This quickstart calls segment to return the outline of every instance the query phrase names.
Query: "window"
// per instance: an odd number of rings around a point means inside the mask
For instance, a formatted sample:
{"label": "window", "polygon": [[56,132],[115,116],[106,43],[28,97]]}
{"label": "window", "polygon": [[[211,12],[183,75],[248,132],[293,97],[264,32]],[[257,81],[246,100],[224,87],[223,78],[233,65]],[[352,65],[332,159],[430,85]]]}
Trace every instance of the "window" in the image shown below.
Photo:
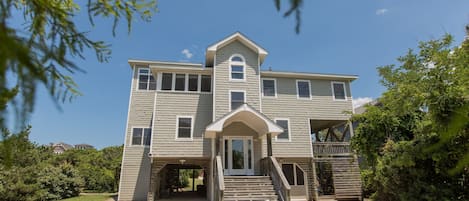
{"label": "window", "polygon": [[191,91],[198,91],[198,82],[199,76],[195,74],[190,74],[188,80],[189,78],[188,85],[188,90]]}
{"label": "window", "polygon": [[156,88],[156,81],[152,74],[151,73],[149,68],[139,68],[138,71],[138,90],[155,90]]}
{"label": "window", "polygon": [[204,92],[210,92],[211,90],[211,76],[209,75],[201,75],[201,91]]}
{"label": "window", "polygon": [[334,100],[346,100],[345,83],[343,82],[332,82],[332,91],[334,98]]}
{"label": "window", "polygon": [[276,97],[276,80],[274,79],[264,79],[262,80],[263,92],[263,96],[268,97]]}
{"label": "window", "polygon": [[177,138],[184,139],[188,139],[192,138],[192,117],[178,117],[177,120]]}
{"label": "window", "polygon": [[280,140],[289,140],[289,120],[287,119],[276,119],[276,123],[284,129],[284,132],[283,132],[277,136],[277,139]]}
{"label": "window", "polygon": [[161,90],[171,90],[172,88],[172,80],[173,74],[171,73],[163,73],[162,76],[162,81]]}
{"label": "window", "polygon": [[245,63],[243,57],[240,55],[235,55],[230,58],[230,80],[245,80],[245,72],[244,74],[245,68]]}
{"label": "window", "polygon": [[143,145],[148,146],[150,145],[151,137],[151,128],[133,128],[132,135],[132,145]]}
{"label": "window", "polygon": [[231,91],[230,94],[231,100],[230,102],[231,110],[233,110],[244,104],[245,100],[245,95],[243,91]]}
{"label": "window", "polygon": [[185,74],[176,74],[175,86],[175,90],[178,91],[184,91],[185,89]]}
{"label": "window", "polygon": [[310,89],[310,82],[306,80],[297,80],[297,90],[298,98],[304,98],[309,99],[311,98]]}
{"label": "window", "polygon": [[296,164],[282,164],[282,170],[287,180],[290,185],[305,185],[304,180],[304,171]]}

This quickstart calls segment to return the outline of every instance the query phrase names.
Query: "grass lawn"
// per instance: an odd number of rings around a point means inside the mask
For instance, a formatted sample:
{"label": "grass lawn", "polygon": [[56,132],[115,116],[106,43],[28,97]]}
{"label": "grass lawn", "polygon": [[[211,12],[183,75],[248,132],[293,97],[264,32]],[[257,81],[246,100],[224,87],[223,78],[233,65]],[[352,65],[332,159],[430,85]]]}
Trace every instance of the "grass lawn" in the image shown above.
{"label": "grass lawn", "polygon": [[84,193],[77,197],[70,198],[61,200],[62,201],[104,201],[116,195],[115,193]]}
{"label": "grass lawn", "polygon": [[[192,178],[189,178],[189,183],[188,187],[186,187],[185,186],[184,191],[192,191],[192,182],[193,182]],[[194,190],[196,191],[197,189],[197,185],[199,185],[203,184],[203,180],[201,179],[195,178],[195,186]]]}

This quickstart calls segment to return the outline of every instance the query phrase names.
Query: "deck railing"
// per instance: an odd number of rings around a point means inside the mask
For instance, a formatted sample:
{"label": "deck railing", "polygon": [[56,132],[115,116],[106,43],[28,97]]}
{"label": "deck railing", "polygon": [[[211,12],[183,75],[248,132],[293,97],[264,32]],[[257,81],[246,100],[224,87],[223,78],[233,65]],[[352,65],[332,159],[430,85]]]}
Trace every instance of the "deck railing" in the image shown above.
{"label": "deck railing", "polygon": [[291,188],[279,165],[277,161],[274,157],[270,156],[271,157],[266,157],[261,160],[261,168],[263,175],[270,176],[274,185],[274,187],[281,199],[281,201],[289,201],[291,200],[290,195]]}
{"label": "deck railing", "polygon": [[313,154],[316,156],[345,156],[352,155],[350,144],[349,142],[313,142],[312,144],[313,150]]}
{"label": "deck railing", "polygon": [[221,201],[223,201],[225,187],[224,184],[224,177],[222,161],[221,156],[216,156],[214,163],[215,164],[214,171],[215,192],[215,196],[216,200]]}

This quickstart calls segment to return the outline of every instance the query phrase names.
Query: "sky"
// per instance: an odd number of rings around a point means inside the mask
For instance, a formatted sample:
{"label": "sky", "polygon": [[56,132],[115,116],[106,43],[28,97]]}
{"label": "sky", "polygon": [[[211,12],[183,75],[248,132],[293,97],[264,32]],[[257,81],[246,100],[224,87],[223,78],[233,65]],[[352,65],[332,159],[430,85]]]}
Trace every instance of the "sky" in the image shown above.
{"label": "sky", "polygon": [[167,0],[159,0],[158,11],[148,24],[135,18],[130,35],[125,24],[118,27],[116,36],[112,37],[112,20],[98,19],[94,27],[90,26],[85,12],[75,17],[78,26],[83,30],[89,31],[90,37],[95,40],[103,40],[112,45],[112,59],[107,63],[99,63],[93,51],[85,51],[86,60],[75,58],[75,63],[87,72],[73,75],[83,95],[72,101],[60,104],[60,110],[43,88],[38,92],[34,111],[29,122],[32,126],[30,139],[40,144],[60,141],[71,144],[88,143],[98,148],[123,144],[126,124],[130,89],[131,69],[127,63],[127,59],[138,59],[203,63],[205,56],[205,49],[211,44],[237,31],[241,32],[269,52],[261,68],[282,71],[349,74],[358,75],[359,79],[352,83],[352,94],[356,105],[378,97],[386,90],[380,84],[376,68],[383,65],[398,64],[396,58],[405,54],[409,48],[416,48],[419,41],[437,39],[448,33],[454,36],[456,45],[464,39],[465,31],[464,26],[469,23],[469,1],[461,0],[305,0],[301,15],[301,33],[295,34],[295,17],[284,18],[283,13],[289,5],[283,4],[280,13],[276,10],[273,1],[231,0],[203,0],[199,1]]}

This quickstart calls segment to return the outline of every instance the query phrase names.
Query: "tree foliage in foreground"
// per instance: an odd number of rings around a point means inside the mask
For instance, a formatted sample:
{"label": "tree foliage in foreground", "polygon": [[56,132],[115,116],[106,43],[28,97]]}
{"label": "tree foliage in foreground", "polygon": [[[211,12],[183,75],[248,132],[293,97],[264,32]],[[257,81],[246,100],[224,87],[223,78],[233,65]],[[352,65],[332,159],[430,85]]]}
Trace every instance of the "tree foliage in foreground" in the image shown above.
{"label": "tree foliage in foreground", "polygon": [[465,40],[459,47],[452,47],[452,37],[448,35],[441,39],[420,43],[418,52],[411,50],[404,56],[398,58],[399,66],[390,65],[378,68],[382,84],[388,89],[378,101],[379,105],[367,107],[365,114],[353,116],[360,123],[352,140],[352,144],[359,154],[364,157],[368,169],[364,171],[366,188],[375,194],[371,195],[375,200],[390,201],[400,200],[404,201],[431,200],[465,200],[469,199],[469,137],[469,40]]}
{"label": "tree foliage in foreground", "polygon": [[[10,103],[15,109],[19,126],[34,109],[34,102],[38,85],[43,85],[54,99],[64,101],[80,94],[71,75],[77,72],[85,71],[73,63],[74,58],[84,58],[83,53],[87,50],[95,51],[98,61],[103,62],[109,59],[111,52],[110,46],[103,41],[91,39],[88,35],[88,30],[79,30],[74,21],[74,17],[82,10],[86,10],[88,14],[90,23],[93,25],[94,18],[111,18],[113,22],[113,35],[117,25],[123,19],[127,22],[129,33],[132,21],[136,16],[148,22],[156,9],[156,0],[133,0],[129,1],[119,0],[88,0],[83,8],[72,0],[56,0],[52,1],[46,0],[33,1],[29,0],[0,0],[0,93],[1,97],[0,104]],[[0,108],[0,127],[5,127],[3,120],[7,117],[4,108]],[[12,27],[12,21],[22,21],[26,22],[20,27]],[[15,15],[22,15],[23,19],[14,19]],[[14,98],[16,94],[20,95]]]}
{"label": "tree foliage in foreground", "polygon": [[9,150],[9,154],[14,160],[7,159],[0,155],[0,200],[10,201],[49,200],[58,200],[70,197],[78,196],[81,191],[106,192],[116,192],[118,188],[120,168],[122,156],[123,146],[115,146],[107,147],[101,150],[90,149],[88,150],[66,150],[64,154],[58,155],[54,154],[50,146],[39,146],[33,143],[28,140],[29,128],[17,134],[11,134],[8,130],[4,129],[4,133],[8,133],[7,139],[0,141],[0,148],[2,151]]}

